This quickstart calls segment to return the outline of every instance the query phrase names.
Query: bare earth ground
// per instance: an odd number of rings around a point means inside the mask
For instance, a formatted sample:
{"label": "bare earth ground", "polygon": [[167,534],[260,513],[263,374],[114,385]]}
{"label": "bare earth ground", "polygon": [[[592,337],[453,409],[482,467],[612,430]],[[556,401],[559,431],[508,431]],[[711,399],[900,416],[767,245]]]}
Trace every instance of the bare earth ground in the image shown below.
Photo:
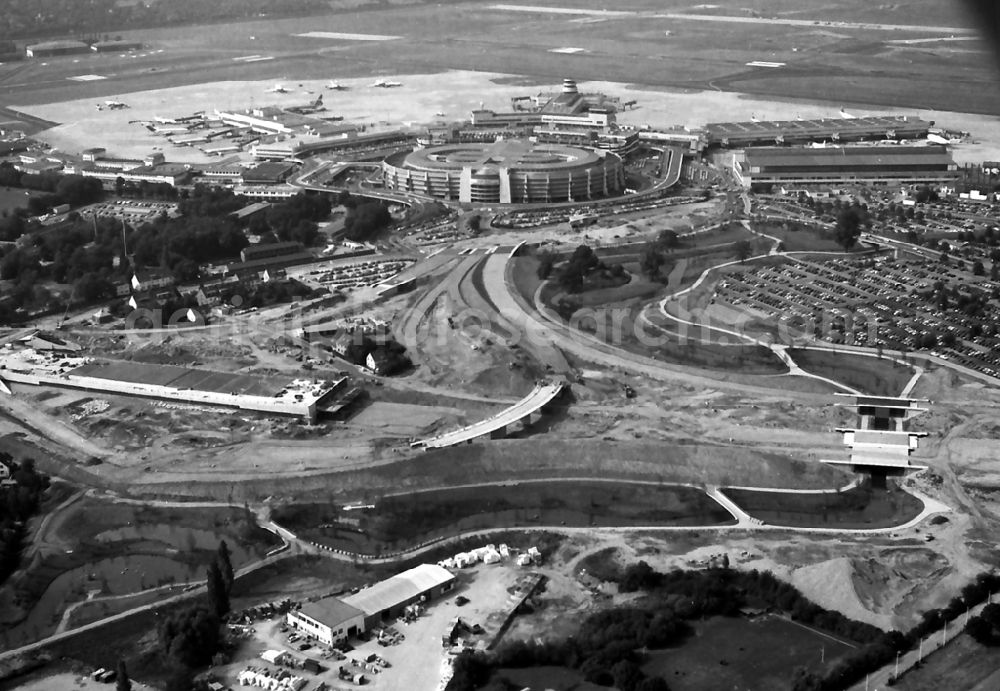
{"label": "bare earth ground", "polygon": [[[103,146],[120,157],[148,155],[154,146],[162,147],[168,160],[197,163],[213,160],[193,147],[173,147],[163,137],[153,134],[134,121],[188,115],[197,110],[238,109],[271,104],[285,106],[307,103],[321,93],[330,112],[376,129],[441,120],[463,119],[480,104],[498,111],[508,110],[510,97],[560,89],[557,80],[528,87],[507,84],[512,75],[453,70],[443,74],[398,74],[385,77],[402,83],[401,88],[370,89],[371,78],[339,79],[348,91],[323,91],[327,80],[298,80],[293,75],[287,80],[219,82],[119,94],[117,98],[129,104],[130,109],[97,111],[93,97],[46,105],[14,106],[19,111],[63,124],[39,134],[49,145],[73,152],[92,146]],[[772,101],[740,93],[716,91],[660,91],[611,82],[591,81],[580,84],[581,90],[597,91],[638,101],[638,107],[618,115],[622,124],[662,126],[678,125],[697,127],[709,122],[746,121],[755,116],[761,119],[840,117],[840,103]],[[956,146],[955,157],[960,163],[1000,159],[1000,119],[994,116],[899,108],[850,107],[851,115],[906,114],[936,121],[940,126],[972,132],[975,142]],[[278,82],[296,91],[283,94],[268,92]]]}

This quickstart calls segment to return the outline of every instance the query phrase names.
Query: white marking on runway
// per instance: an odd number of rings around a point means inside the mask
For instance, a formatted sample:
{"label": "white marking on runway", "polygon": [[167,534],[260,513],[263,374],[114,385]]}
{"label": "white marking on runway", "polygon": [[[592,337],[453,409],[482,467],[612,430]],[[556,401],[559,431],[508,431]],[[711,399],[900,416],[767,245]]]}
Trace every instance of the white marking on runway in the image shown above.
{"label": "white marking on runway", "polygon": [[551,49],[547,52],[565,54],[572,54],[583,53],[587,52],[585,49],[577,47],[565,47],[559,48]]}
{"label": "white marking on runway", "polygon": [[300,37],[339,40],[368,41],[383,41],[398,40],[401,36],[334,32],[315,31],[294,35]]}
{"label": "white marking on runway", "polygon": [[636,15],[636,13],[631,11],[622,11],[600,10],[573,8],[552,7],[544,6],[532,6],[501,4],[496,4],[489,7],[496,10],[540,13],[555,14],[587,15],[608,17],[627,16]]}
{"label": "white marking on runway", "polygon": [[783,62],[757,61],[752,61],[745,64],[748,66],[756,67],[775,68],[783,67],[787,64]]}
{"label": "white marking on runway", "polygon": [[83,81],[81,82],[103,80],[107,78],[104,76],[93,74],[87,74],[76,76],[66,78],[75,81]]}

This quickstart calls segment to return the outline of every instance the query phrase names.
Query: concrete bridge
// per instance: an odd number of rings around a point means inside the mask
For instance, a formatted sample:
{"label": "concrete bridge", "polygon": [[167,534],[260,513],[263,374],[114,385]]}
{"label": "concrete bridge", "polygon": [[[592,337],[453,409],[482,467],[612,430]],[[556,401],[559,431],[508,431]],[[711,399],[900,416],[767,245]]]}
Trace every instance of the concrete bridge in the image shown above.
{"label": "concrete bridge", "polygon": [[412,442],[410,446],[429,449],[449,447],[463,443],[471,443],[474,439],[488,435],[492,440],[506,437],[508,427],[518,422],[530,424],[533,415],[539,416],[544,412],[544,408],[561,393],[568,384],[562,380],[538,382],[529,394],[510,407],[491,417],[453,431],[431,438]]}

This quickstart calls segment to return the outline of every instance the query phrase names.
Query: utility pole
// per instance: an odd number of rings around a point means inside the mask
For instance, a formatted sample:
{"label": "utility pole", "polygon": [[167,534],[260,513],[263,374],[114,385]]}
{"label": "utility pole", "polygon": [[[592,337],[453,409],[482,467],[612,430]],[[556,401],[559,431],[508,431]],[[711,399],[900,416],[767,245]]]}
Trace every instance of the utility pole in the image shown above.
{"label": "utility pole", "polygon": [[899,673],[899,661],[900,651],[897,650],[895,662],[894,675],[893,674],[894,679],[898,679]]}
{"label": "utility pole", "polygon": [[918,650],[918,664],[920,664],[922,660],[922,651],[923,637],[921,637],[920,640]]}

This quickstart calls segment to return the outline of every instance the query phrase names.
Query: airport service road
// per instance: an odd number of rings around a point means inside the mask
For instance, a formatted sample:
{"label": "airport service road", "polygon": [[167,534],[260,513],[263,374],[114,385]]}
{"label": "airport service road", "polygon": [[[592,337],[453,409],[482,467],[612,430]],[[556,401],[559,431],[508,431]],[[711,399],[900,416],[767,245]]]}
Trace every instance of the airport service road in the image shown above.
{"label": "airport service road", "polygon": [[496,430],[508,427],[537,412],[561,393],[565,385],[562,381],[554,384],[537,384],[529,395],[496,415],[451,432],[418,443],[416,444],[428,448],[441,448],[458,445],[486,435]]}

